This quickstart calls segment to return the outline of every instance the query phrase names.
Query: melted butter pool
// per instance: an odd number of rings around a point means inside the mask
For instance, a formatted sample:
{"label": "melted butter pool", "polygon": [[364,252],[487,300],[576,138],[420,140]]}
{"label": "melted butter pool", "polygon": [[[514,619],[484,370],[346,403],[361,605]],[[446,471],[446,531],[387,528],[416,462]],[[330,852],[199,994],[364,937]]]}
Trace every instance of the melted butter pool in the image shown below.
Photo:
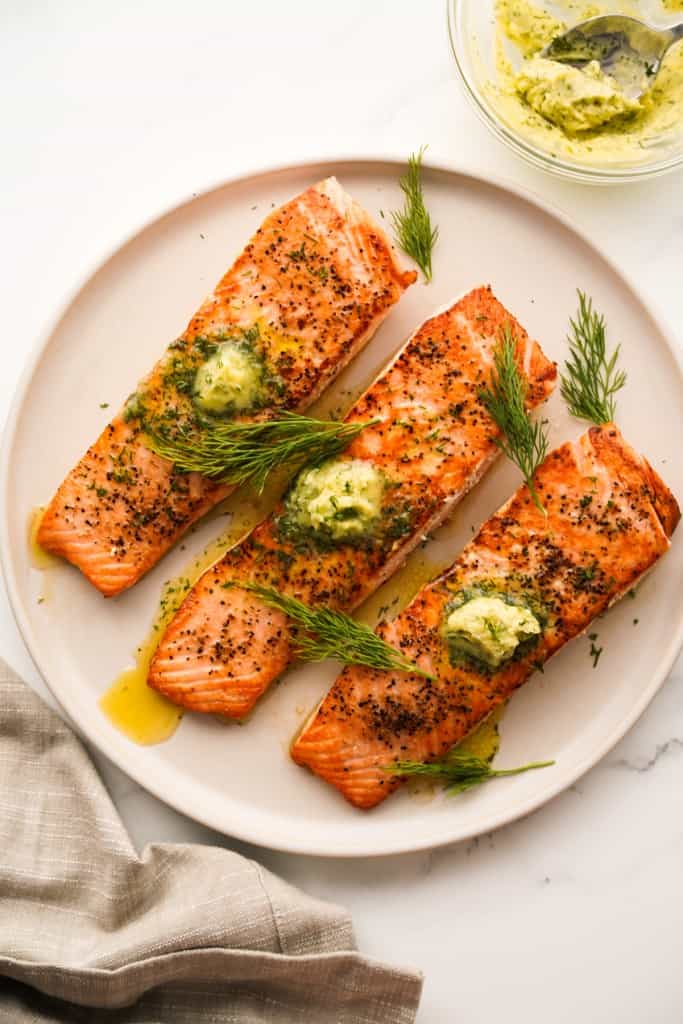
{"label": "melted butter pool", "polygon": [[37,539],[43,517],[46,510],[44,506],[36,506],[30,514],[28,526],[28,541],[29,553],[31,564],[34,568],[41,571],[45,571],[55,567],[59,564],[59,560],[54,556],[50,554],[41,547]]}

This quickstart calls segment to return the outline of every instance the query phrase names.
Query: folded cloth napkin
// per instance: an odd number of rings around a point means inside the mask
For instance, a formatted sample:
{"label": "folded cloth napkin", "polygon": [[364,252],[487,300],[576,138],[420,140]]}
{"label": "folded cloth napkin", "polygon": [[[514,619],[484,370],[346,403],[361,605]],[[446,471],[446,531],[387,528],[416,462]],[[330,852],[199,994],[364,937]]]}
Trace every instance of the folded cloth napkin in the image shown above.
{"label": "folded cloth napkin", "polygon": [[84,747],[60,718],[0,661],[0,1020],[9,1024],[84,1022],[101,1024],[295,1024],[409,1024],[414,1021],[421,988],[420,975],[374,962],[356,953],[351,921],[344,910],[309,898],[248,859],[227,850],[199,845],[154,844],[137,854]]}

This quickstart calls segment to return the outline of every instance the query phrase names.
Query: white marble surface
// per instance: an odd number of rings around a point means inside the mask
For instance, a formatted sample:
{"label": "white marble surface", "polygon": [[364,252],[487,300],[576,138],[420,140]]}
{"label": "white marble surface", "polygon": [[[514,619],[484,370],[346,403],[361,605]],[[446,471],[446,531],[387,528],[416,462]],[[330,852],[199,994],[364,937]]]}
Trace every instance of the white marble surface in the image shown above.
{"label": "white marble surface", "polygon": [[[432,155],[505,176],[552,201],[595,236],[682,335],[680,292],[683,245],[683,174],[622,189],[594,189],[562,183],[524,166],[488,135],[468,109],[455,78],[448,47],[444,0],[347,0],[343,3],[209,0],[152,0],[119,6],[91,0],[63,0],[58,4],[4,0],[0,51],[3,74],[2,247],[3,371],[0,375],[0,419],[7,411],[26,353],[63,299],[91,266],[138,224],[179,197],[249,168],[317,156],[404,153],[427,141]],[[346,904],[353,910],[360,947],[371,955],[422,968],[427,976],[419,1024],[574,1023],[677,1024],[683,1017],[681,862],[683,853],[683,666],[680,661],[656,700],[630,735],[577,786],[528,819],[475,841],[431,853],[362,862],[297,857],[248,848],[244,850],[307,891]],[[138,845],[151,840],[200,841],[237,846],[177,815],[98,758],[117,805]],[[47,695],[12,620],[3,590],[0,600],[0,651],[43,695]]]}

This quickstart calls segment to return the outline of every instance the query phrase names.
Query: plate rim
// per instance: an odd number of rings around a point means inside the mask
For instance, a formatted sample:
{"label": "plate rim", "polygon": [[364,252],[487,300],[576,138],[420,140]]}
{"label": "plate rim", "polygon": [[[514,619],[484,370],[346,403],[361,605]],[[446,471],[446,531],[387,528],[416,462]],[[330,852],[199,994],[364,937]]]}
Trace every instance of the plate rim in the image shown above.
{"label": "plate rim", "polygon": [[[343,167],[394,165],[397,175],[405,166],[405,155],[391,152],[378,154],[324,156],[283,163],[267,163],[218,180],[166,203],[112,243],[81,273],[34,342],[19,377],[5,423],[0,454],[0,561],[11,611],[31,659],[58,706],[78,735],[97,749],[138,785],[178,812],[224,836],[285,853],[314,856],[351,858],[389,856],[432,849],[484,835],[529,815],[566,790],[607,755],[640,718],[669,675],[683,644],[683,614],[641,697],[595,749],[557,779],[509,810],[493,813],[472,829],[455,824],[450,832],[422,833],[417,837],[406,835],[405,841],[374,842],[332,847],[280,836],[273,840],[262,830],[225,823],[202,808],[196,809],[134,765],[130,767],[106,741],[83,728],[50,683],[46,656],[42,655],[19,592],[19,582],[13,566],[9,532],[9,473],[11,456],[24,406],[35,373],[55,331],[91,280],[122,250],[159,221],[191,204],[195,199],[260,178],[318,167],[330,167],[343,178]],[[645,296],[628,271],[623,271],[588,233],[573,223],[570,216],[534,191],[504,177],[448,160],[424,160],[424,170],[470,180],[481,186],[493,187],[526,203],[560,223],[600,259],[625,286],[659,330],[683,383],[683,352],[666,316]]]}

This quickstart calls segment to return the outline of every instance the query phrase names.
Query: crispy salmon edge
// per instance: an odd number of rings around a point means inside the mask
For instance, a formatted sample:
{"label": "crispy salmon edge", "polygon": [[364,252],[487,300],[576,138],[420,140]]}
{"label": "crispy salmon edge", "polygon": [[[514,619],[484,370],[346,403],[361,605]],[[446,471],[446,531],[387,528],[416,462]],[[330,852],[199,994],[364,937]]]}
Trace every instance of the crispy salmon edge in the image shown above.
{"label": "crispy salmon edge", "polygon": [[636,449],[629,444],[616,424],[610,423],[600,426],[591,426],[588,431],[593,447],[597,451],[613,448],[618,450],[623,461],[629,464],[642,474],[652,494],[651,504],[667,537],[671,538],[681,518],[681,511],[677,499],[645,456],[639,454]]}

